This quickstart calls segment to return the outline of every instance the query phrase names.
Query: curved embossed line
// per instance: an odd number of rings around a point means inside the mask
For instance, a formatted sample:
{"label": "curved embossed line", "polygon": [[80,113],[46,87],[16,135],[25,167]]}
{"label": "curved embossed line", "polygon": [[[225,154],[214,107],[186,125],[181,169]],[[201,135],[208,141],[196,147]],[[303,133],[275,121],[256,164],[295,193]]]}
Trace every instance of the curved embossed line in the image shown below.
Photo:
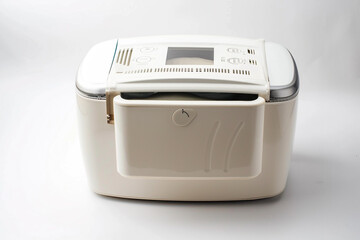
{"label": "curved embossed line", "polygon": [[209,137],[207,143],[205,161],[205,171],[207,172],[211,170],[211,164],[213,152],[215,141],[218,131],[220,127],[220,123],[218,120],[214,125],[212,129]]}
{"label": "curved embossed line", "polygon": [[224,171],[227,172],[229,168],[230,158],[231,153],[235,144],[236,140],[238,137],[241,131],[244,124],[242,123],[244,122],[240,122],[236,128],[234,133],[231,139],[230,144],[229,144],[227,149],[226,154],[225,162]]}

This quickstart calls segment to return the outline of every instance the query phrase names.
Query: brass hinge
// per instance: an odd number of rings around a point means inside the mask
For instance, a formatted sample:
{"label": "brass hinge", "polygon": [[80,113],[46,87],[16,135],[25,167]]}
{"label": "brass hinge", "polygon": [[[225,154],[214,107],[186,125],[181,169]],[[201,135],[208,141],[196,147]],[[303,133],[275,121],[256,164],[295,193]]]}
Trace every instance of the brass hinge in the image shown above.
{"label": "brass hinge", "polygon": [[119,92],[111,91],[106,91],[106,103],[107,119],[107,123],[110,124],[114,124],[114,114],[113,101],[114,97],[115,97],[120,94]]}

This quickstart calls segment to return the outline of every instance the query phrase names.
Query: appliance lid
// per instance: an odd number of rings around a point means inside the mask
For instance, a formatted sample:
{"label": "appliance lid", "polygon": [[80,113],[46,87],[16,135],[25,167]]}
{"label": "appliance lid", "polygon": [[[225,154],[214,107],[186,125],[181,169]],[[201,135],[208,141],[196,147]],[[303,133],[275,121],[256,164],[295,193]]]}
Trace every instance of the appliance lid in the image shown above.
{"label": "appliance lid", "polygon": [[266,100],[270,98],[268,75],[265,54],[264,40],[252,40],[237,38],[205,36],[164,36],[162,37],[150,37],[118,40],[110,72],[107,81],[107,93],[113,95],[114,92],[120,93],[129,92],[200,92],[235,93],[257,94]]}
{"label": "appliance lid", "polygon": [[[108,79],[110,70],[112,70],[113,61],[116,62],[118,55],[120,62],[122,53],[123,53],[123,62],[127,53],[124,51],[119,55],[119,51],[120,47],[117,46],[118,42],[127,46],[142,45],[145,41],[148,44],[159,42],[164,36],[158,36],[160,37],[123,39],[119,40],[115,39],[99,43],[91,48],[82,62],[77,73],[76,84],[79,93],[85,97],[105,100],[105,93],[107,88],[110,89],[107,81]],[[299,79],[296,65],[294,60],[288,50],[282,46],[278,44],[270,42],[265,42],[264,46],[265,52],[266,67],[269,84],[269,97],[268,102],[285,101],[295,97],[297,95],[299,87]],[[214,86],[210,92],[219,92],[219,88],[215,87],[227,82],[226,86],[234,86],[234,80],[217,79],[214,75],[220,74],[224,76],[224,70],[221,72],[208,63],[211,58],[207,50],[199,55],[203,64],[202,68],[197,65],[198,74],[207,74],[214,77],[205,79],[201,78],[195,79],[182,79],[182,81],[192,81],[194,87],[197,83],[199,87]],[[165,65],[169,68],[175,68],[174,76],[182,71],[186,71],[190,68],[189,65],[175,65],[179,60],[184,61],[180,58],[170,61],[171,64]],[[247,90],[259,88],[261,91],[261,85],[251,84],[246,83],[245,76],[242,76],[242,83],[236,82],[238,85],[247,86]],[[168,44],[177,43],[189,36],[179,36],[166,39]],[[159,86],[167,79],[150,79],[149,83],[156,84],[152,87]],[[238,38],[225,38],[229,43],[236,45]],[[142,52],[152,52],[154,49],[146,47],[141,49]],[[173,60],[177,53],[179,57],[179,51],[173,51],[172,55],[168,57]],[[142,85],[144,80],[138,79],[137,86],[141,87],[149,84]],[[149,73],[136,73],[134,72],[129,74],[149,76]],[[172,82],[174,84],[180,80],[173,77]],[[208,69],[212,68],[214,72],[210,72],[212,70],[204,70],[209,72],[202,72],[203,68]],[[213,41],[219,38],[224,40],[224,37],[212,37]],[[197,37],[192,40],[197,43],[201,43]],[[189,58],[188,52],[180,56]],[[234,49],[228,50],[235,53],[240,51]],[[190,71],[188,75],[194,74],[194,68],[192,68],[193,72]],[[243,73],[237,69],[238,76]],[[235,68],[233,74],[237,74]],[[198,59],[191,59],[199,62]],[[189,90],[193,91],[195,89],[191,88]],[[126,59],[129,59],[129,53]],[[135,71],[129,69],[126,71]],[[158,69],[155,71],[162,71]],[[207,83],[214,83],[210,85]]]}

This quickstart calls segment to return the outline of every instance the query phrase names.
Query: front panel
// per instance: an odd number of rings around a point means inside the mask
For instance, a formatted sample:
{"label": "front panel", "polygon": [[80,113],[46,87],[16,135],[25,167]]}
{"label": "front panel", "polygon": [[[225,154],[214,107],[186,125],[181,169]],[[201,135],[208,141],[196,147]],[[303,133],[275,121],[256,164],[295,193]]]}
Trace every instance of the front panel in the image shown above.
{"label": "front panel", "polygon": [[128,177],[198,177],[202,178],[217,177],[230,177],[249,178],[257,176],[261,171],[264,116],[264,106],[265,102],[262,97],[252,101],[200,101],[178,100],[126,100],[119,96],[114,99],[115,121],[115,128],[118,172],[122,175]]}

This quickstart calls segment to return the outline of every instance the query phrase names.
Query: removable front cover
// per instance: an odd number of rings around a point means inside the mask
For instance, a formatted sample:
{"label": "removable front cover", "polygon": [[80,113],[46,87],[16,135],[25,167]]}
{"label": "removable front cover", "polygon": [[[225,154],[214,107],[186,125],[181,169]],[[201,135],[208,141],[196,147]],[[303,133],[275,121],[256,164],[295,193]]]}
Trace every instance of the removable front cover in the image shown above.
{"label": "removable front cover", "polygon": [[247,178],[256,176],[261,173],[264,115],[264,99],[260,97],[251,101],[230,101],[152,100],[126,100],[117,95],[114,99],[115,126],[117,165],[119,174],[128,177],[197,177],[201,178],[212,177],[240,177]]}

